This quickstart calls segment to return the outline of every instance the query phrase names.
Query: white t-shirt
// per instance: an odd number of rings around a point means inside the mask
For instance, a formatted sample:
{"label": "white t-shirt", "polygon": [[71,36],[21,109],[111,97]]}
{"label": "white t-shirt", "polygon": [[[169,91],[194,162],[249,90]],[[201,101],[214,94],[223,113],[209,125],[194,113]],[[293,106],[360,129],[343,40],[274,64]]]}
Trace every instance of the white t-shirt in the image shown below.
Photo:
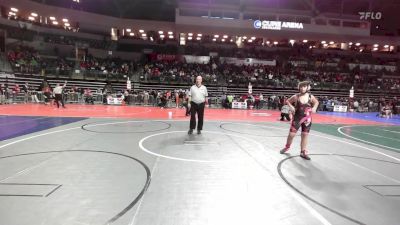
{"label": "white t-shirt", "polygon": [[205,102],[208,95],[207,88],[203,85],[202,85],[199,87],[196,86],[198,85],[193,85],[190,89],[189,96],[191,96],[191,101],[192,101],[197,104],[200,104]]}
{"label": "white t-shirt", "polygon": [[63,86],[58,86],[54,88],[53,93],[56,94],[62,94],[63,88]]}

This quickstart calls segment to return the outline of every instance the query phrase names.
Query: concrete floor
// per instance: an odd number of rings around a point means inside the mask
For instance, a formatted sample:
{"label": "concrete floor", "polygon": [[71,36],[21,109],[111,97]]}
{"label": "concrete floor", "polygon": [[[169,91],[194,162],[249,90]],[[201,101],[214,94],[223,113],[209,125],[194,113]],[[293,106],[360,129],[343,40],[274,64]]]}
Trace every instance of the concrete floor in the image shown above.
{"label": "concrete floor", "polygon": [[200,225],[243,224],[259,225],[272,224],[295,225],[344,224],[361,224],[392,225],[400,223],[400,161],[399,153],[314,131],[310,137],[311,162],[298,158],[300,137],[296,137],[292,150],[286,155],[280,155],[279,151],[285,143],[289,125],[284,123],[240,123],[206,122],[203,134],[187,136],[188,121],[132,121],[117,119],[88,119],[0,142],[0,225],[95,225],[100,224],[137,225]]}

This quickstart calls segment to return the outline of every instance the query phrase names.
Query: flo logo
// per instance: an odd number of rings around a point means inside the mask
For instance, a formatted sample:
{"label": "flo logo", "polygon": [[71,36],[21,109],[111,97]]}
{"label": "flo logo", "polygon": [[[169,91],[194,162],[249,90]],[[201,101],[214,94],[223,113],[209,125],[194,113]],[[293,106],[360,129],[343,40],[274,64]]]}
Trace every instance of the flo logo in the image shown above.
{"label": "flo logo", "polygon": [[375,20],[380,20],[382,17],[382,13],[380,12],[359,12],[360,18],[360,20],[370,20],[368,19]]}

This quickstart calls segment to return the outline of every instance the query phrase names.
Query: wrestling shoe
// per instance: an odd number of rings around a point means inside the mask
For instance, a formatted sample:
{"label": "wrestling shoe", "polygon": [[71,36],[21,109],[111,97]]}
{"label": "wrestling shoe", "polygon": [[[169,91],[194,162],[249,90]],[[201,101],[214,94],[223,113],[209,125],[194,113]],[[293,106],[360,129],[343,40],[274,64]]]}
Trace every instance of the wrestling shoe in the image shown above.
{"label": "wrestling shoe", "polygon": [[300,156],[301,157],[306,160],[310,160],[311,159],[308,155],[307,151],[306,150],[302,150],[304,151],[301,151]]}
{"label": "wrestling shoe", "polygon": [[291,147],[284,147],[281,151],[280,149],[280,154],[284,154],[291,149],[289,148]]}

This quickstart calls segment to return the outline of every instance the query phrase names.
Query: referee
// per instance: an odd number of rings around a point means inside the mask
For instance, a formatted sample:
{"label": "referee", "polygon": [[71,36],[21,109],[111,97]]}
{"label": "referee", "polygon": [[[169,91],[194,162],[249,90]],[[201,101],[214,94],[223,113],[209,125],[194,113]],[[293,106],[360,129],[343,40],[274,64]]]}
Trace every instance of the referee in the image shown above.
{"label": "referee", "polygon": [[188,132],[189,135],[193,133],[193,131],[196,127],[196,112],[198,116],[198,119],[197,134],[201,134],[201,131],[203,127],[204,111],[205,105],[207,102],[207,98],[208,94],[207,89],[203,84],[202,86],[202,77],[197,75],[196,80],[196,84],[191,87],[189,93],[189,102],[188,106],[190,109],[191,116],[190,123],[190,129]]}
{"label": "referee", "polygon": [[63,86],[62,86],[59,84],[54,88],[53,93],[55,96],[55,101],[58,109],[59,107],[59,102],[61,102],[63,108],[66,108],[64,104],[63,95],[62,97],[63,93],[63,90],[66,86],[67,82],[66,80]]}

